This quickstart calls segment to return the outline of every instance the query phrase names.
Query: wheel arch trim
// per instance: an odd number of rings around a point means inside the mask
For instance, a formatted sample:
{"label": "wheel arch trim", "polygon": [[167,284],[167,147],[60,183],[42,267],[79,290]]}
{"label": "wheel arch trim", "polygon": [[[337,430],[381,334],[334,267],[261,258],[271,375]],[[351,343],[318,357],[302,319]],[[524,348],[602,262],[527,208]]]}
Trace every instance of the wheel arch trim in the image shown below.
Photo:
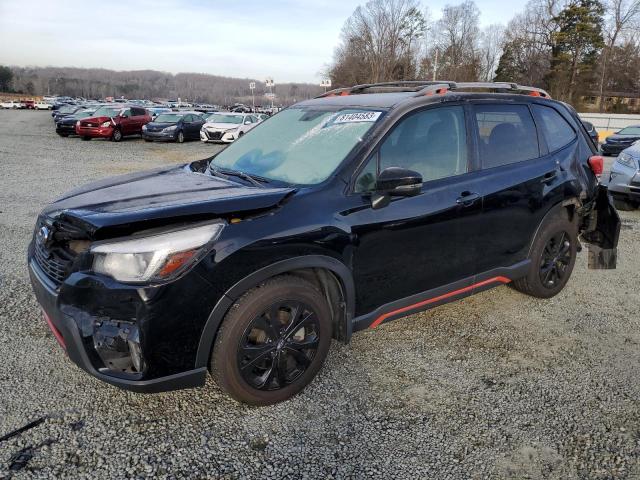
{"label": "wheel arch trim", "polygon": [[307,255],[287,259],[273,263],[254,272],[240,280],[225,292],[215,305],[206,322],[201,335],[196,355],[195,368],[199,368],[208,366],[213,345],[220,326],[227,312],[237,299],[250,289],[255,287],[272,277],[296,270],[308,268],[321,268],[331,271],[340,282],[343,289],[346,304],[345,329],[349,341],[352,331],[352,321],[355,310],[355,287],[352,273],[345,264],[333,257],[322,255]]}

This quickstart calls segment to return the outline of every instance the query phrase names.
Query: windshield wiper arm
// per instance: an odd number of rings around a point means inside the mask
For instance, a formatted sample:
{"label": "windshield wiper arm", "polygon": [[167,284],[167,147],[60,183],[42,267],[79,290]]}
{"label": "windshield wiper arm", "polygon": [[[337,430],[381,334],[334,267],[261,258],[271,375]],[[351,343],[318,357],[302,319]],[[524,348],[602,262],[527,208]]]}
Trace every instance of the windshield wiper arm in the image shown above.
{"label": "windshield wiper arm", "polygon": [[266,187],[262,184],[270,181],[263,177],[248,174],[244,172],[240,171],[223,169],[212,167],[211,170],[214,174],[218,174],[224,178],[228,178],[230,176],[235,176],[243,179],[250,182],[255,186],[259,188],[264,188]]}

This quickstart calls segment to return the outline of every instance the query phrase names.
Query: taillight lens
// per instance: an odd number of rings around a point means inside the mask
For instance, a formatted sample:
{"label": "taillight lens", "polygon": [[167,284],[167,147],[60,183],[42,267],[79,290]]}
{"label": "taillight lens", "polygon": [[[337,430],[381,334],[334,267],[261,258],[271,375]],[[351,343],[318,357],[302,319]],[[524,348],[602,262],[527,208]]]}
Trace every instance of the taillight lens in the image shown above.
{"label": "taillight lens", "polygon": [[591,156],[588,161],[588,163],[591,169],[595,175],[600,175],[603,173],[604,165],[604,159],[602,156],[596,155],[595,156]]}

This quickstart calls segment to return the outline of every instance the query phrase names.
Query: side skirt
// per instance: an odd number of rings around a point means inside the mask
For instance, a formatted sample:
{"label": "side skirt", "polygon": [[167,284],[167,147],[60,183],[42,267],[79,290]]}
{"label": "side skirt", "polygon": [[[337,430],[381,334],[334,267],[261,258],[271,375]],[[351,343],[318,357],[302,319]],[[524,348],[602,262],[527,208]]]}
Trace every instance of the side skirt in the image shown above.
{"label": "side skirt", "polygon": [[528,273],[531,261],[527,259],[510,267],[498,268],[433,289],[423,292],[381,306],[369,313],[353,319],[353,332],[369,328],[374,328],[385,322],[397,319],[447,303],[461,299],[497,286],[509,283],[514,280],[524,277]]}

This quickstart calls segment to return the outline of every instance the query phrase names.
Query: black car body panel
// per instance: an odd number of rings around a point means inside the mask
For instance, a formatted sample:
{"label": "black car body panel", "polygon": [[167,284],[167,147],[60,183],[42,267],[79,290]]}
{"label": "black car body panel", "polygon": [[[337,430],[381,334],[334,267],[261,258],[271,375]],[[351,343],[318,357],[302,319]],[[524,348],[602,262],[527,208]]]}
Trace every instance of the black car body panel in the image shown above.
{"label": "black car body panel", "polygon": [[[274,275],[289,272],[317,276],[318,285],[336,297],[331,304],[336,339],[347,342],[353,332],[523,277],[528,267],[529,250],[541,221],[557,208],[569,208],[583,234],[602,249],[615,249],[619,219],[609,209],[608,196],[602,193],[587,161],[596,151],[574,110],[562,103],[519,95],[465,94],[452,92],[442,96],[416,98],[408,93],[364,94],[303,101],[302,106],[372,107],[385,111],[384,117],[349,154],[329,178],[317,185],[256,185],[237,177],[223,178],[206,173],[207,160],[188,165],[126,175],[77,188],[42,210],[35,233],[45,225],[48,244],[36,234],[29,248],[29,267],[37,298],[61,334],[71,358],[88,372],[124,388],[153,391],[201,384],[218,327],[231,305],[245,292]],[[449,105],[462,106],[468,122],[476,102],[551,106],[575,129],[575,140],[552,152],[541,132],[539,156],[529,161],[483,170],[484,155],[472,136],[475,132],[471,126],[468,141],[470,166],[466,174],[425,182],[416,196],[391,198],[384,208],[375,208],[371,195],[354,192],[355,178],[395,125],[413,111]],[[125,284],[92,271],[89,252],[66,258],[57,243],[79,238],[88,242],[125,237],[150,228],[167,228],[215,218],[225,224],[218,238],[197,264],[173,281],[136,285]],[[148,364],[143,372],[113,372],[96,353],[96,338],[123,338],[135,329]]]}

